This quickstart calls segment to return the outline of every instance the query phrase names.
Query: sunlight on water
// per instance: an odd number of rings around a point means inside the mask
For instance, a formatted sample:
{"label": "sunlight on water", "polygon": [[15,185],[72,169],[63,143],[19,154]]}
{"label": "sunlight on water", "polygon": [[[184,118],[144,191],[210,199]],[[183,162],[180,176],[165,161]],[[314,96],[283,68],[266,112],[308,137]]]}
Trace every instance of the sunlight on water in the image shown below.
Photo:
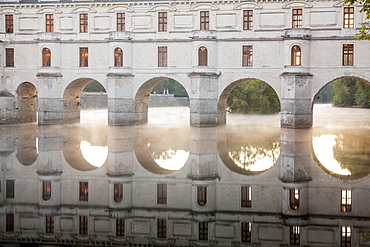
{"label": "sunlight on water", "polygon": [[[184,150],[177,150],[169,149],[161,153],[158,158],[154,159],[154,160],[160,167],[165,169],[168,170],[174,171],[182,169],[188,159],[189,155],[189,153]],[[151,155],[154,156],[154,153]]]}
{"label": "sunlight on water", "polygon": [[95,146],[91,145],[91,143],[87,141],[81,141],[80,146],[81,152],[83,157],[87,162],[96,167],[101,167],[105,162],[107,158],[108,154],[108,147],[106,146]]}
{"label": "sunlight on water", "polygon": [[107,125],[108,123],[108,110],[106,109],[100,109],[98,110],[81,110],[80,115],[80,123],[83,125]]}
{"label": "sunlight on water", "polygon": [[336,140],[337,136],[335,135],[327,135],[325,134],[318,137],[313,137],[312,141],[313,145],[314,152],[317,158],[323,166],[331,172],[332,172],[339,175],[351,175],[351,172],[346,168],[342,168],[340,163],[334,158],[334,146],[338,144]]}

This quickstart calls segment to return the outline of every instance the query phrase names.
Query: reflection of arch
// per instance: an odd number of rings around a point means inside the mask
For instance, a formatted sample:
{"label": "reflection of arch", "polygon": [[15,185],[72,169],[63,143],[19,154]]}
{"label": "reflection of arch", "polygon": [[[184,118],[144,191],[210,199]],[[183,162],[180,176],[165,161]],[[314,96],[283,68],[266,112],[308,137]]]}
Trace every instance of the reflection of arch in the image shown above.
{"label": "reflection of arch", "polygon": [[70,123],[79,122],[80,120],[80,101],[82,92],[85,87],[95,79],[89,78],[80,78],[73,81],[65,88],[63,96],[64,118],[64,122],[66,123]]}
{"label": "reflection of arch", "polygon": [[18,87],[16,93],[17,91],[17,100],[18,106],[17,119],[18,123],[35,122],[36,122],[37,112],[37,92],[36,88],[32,83],[28,82],[22,82]]}

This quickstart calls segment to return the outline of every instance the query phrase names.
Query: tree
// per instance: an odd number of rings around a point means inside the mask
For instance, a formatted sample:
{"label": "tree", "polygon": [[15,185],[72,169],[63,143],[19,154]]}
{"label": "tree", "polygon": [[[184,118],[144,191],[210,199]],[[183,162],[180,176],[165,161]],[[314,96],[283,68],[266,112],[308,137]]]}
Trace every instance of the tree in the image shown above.
{"label": "tree", "polygon": [[84,89],[83,91],[88,92],[106,92],[105,88],[97,81],[93,81],[87,85]]}
{"label": "tree", "polygon": [[153,88],[151,93],[153,93],[162,94],[164,91],[164,89],[168,89],[168,90],[170,94],[174,94],[175,97],[188,97],[188,95],[185,89],[180,83],[175,80],[171,79],[166,79],[158,84]]}
{"label": "tree", "polygon": [[362,81],[357,80],[356,83],[355,104],[356,103],[359,107],[364,108],[370,108],[370,85],[367,84],[362,82]]}
{"label": "tree", "polygon": [[344,3],[344,5],[351,5],[358,4],[362,5],[360,12],[364,12],[366,16],[365,18],[365,22],[363,23],[362,30],[361,30],[355,35],[360,39],[370,39],[370,0],[345,0]]}
{"label": "tree", "polygon": [[349,107],[353,106],[355,102],[354,97],[356,90],[356,80],[351,78],[345,78],[343,79],[339,79],[335,81],[333,87],[332,91],[333,95],[333,100],[332,104],[335,106],[340,107]]}

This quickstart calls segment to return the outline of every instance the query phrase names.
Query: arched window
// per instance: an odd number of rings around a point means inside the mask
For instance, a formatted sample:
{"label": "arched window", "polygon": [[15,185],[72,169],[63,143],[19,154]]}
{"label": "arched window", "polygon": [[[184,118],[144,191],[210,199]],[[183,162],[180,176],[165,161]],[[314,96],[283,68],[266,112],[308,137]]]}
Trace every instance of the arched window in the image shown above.
{"label": "arched window", "polygon": [[42,182],[42,199],[45,201],[49,200],[51,197],[51,182],[49,181],[46,181]]}
{"label": "arched window", "polygon": [[291,50],[291,65],[296,66],[300,66],[301,64],[301,49],[298,45],[294,45]]}
{"label": "arched window", "polygon": [[114,66],[117,67],[122,67],[123,65],[123,52],[121,48],[115,48],[114,53]]}
{"label": "arched window", "polygon": [[206,47],[203,46],[198,49],[198,66],[208,66],[208,51]]}
{"label": "arched window", "polygon": [[290,200],[290,208],[293,210],[298,210],[300,205],[300,190],[298,189],[291,189],[289,192],[290,196],[289,194]]}
{"label": "arched window", "polygon": [[197,204],[200,206],[205,206],[207,202],[207,187],[203,186],[198,186],[197,189]]}
{"label": "arched window", "polygon": [[42,53],[42,58],[43,56],[42,62],[42,66],[45,67],[50,67],[51,65],[51,53],[50,49],[46,48],[43,48]]}
{"label": "arched window", "polygon": [[117,203],[121,202],[123,198],[123,184],[114,184],[114,201]]}

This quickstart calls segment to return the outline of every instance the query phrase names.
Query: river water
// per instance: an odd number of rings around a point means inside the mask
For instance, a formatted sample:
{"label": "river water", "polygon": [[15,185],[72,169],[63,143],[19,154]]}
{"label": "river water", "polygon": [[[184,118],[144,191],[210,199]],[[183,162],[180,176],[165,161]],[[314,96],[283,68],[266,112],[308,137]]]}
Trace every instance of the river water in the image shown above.
{"label": "river water", "polygon": [[310,246],[367,246],[360,236],[370,230],[370,110],[364,109],[334,108],[329,105],[314,105],[314,128],[297,130],[279,128],[280,115],[227,115],[227,125],[213,128],[195,128],[189,126],[189,108],[183,107],[163,108],[149,108],[149,124],[138,126],[107,126],[107,110],[81,111],[81,124],[57,126],[39,126],[35,124],[5,125],[0,126],[0,206],[0,243],[5,246],[225,246],[285,246],[293,245]]}

